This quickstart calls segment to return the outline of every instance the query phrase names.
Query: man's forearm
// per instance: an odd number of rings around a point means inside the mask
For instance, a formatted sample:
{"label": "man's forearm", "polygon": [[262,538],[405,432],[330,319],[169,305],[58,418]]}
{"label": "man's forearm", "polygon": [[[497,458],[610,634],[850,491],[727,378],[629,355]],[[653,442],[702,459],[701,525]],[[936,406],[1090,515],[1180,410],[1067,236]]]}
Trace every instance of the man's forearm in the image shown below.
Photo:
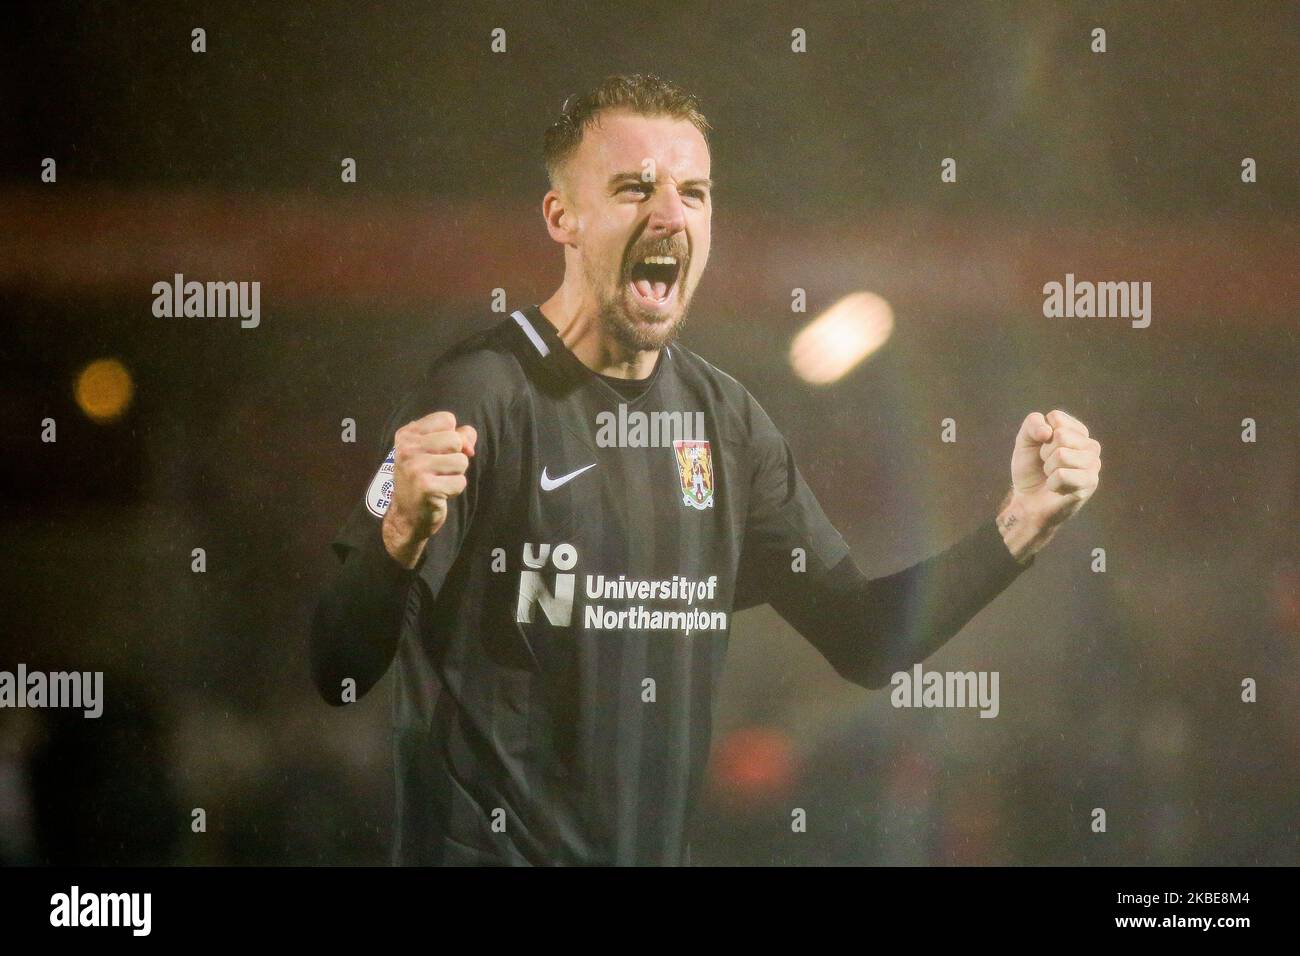
{"label": "man's forearm", "polygon": [[393,659],[416,578],[415,571],[406,569],[386,552],[380,532],[377,528],[372,539],[349,553],[338,573],[317,604],[309,642],[314,684],[325,700],[333,704],[343,704],[343,681],[349,678],[355,681],[358,699],[383,676]]}
{"label": "man's forearm", "polygon": [[813,592],[801,592],[792,600],[778,598],[771,603],[806,638],[817,647],[842,676],[864,687],[875,688],[886,686],[892,674],[925,659],[953,636],[1034,561],[1030,554],[1023,564],[1015,559],[1004,541],[1000,527],[990,519],[945,551],[893,575],[869,580],[848,555]]}

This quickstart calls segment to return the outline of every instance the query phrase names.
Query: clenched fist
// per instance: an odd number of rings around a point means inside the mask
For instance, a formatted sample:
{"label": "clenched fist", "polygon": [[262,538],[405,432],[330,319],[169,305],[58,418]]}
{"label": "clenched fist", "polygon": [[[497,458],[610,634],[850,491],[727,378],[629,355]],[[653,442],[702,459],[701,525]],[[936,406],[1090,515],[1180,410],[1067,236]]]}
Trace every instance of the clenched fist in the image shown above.
{"label": "clenched fist", "polygon": [[467,486],[466,470],[474,453],[477,433],[471,425],[458,425],[452,412],[437,411],[397,429],[394,442],[394,486],[390,505],[383,518],[382,533],[385,547],[396,561],[409,569],[418,563],[429,537],[437,532],[447,520],[448,500],[462,493]]}
{"label": "clenched fist", "polygon": [[1046,545],[1061,523],[1073,516],[1094,493],[1099,483],[1101,445],[1080,421],[1058,409],[1045,415],[1038,412],[1028,414],[1018,433],[1011,463],[1012,487],[999,512],[997,524],[1009,549],[1022,562]]}

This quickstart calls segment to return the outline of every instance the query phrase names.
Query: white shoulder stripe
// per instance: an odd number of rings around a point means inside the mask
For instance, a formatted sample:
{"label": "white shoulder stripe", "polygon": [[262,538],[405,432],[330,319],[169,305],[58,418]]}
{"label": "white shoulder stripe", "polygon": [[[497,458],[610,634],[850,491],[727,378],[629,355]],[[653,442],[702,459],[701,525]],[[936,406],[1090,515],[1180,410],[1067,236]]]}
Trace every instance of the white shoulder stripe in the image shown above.
{"label": "white shoulder stripe", "polygon": [[546,357],[549,353],[549,348],[539,335],[534,327],[522,312],[518,310],[512,313],[512,317],[523,330],[529,339],[539,352],[541,356]]}

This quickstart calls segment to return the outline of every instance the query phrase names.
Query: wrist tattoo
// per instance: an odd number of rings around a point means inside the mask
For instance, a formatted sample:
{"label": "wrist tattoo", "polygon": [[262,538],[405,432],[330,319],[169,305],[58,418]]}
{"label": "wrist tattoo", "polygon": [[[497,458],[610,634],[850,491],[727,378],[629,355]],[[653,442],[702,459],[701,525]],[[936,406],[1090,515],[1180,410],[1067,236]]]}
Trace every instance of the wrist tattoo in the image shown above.
{"label": "wrist tattoo", "polygon": [[1017,515],[1013,514],[1008,514],[1004,520],[1001,526],[1003,530],[1009,530],[1017,521]]}

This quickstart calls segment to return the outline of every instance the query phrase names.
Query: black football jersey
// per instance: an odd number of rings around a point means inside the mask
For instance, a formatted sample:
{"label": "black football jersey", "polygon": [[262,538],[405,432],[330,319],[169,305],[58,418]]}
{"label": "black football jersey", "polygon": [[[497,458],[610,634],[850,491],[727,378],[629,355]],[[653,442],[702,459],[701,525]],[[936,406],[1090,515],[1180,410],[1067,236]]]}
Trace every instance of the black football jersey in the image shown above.
{"label": "black football jersey", "polygon": [[427,542],[397,651],[393,706],[397,777],[397,863],[676,864],[686,862],[689,815],[701,786],[733,613],[768,600],[773,586],[794,594],[844,559],[849,549],[806,486],[780,433],[754,398],[734,379],[676,342],[664,347],[641,394],[626,397],[575,357],[535,305],[514,313],[440,355],[389,420],[380,453],[389,453],[333,542],[340,557],[375,533],[392,495],[392,437],[398,427],[436,410],[448,410],[479,433],[465,492],[450,501],[447,523]]}

